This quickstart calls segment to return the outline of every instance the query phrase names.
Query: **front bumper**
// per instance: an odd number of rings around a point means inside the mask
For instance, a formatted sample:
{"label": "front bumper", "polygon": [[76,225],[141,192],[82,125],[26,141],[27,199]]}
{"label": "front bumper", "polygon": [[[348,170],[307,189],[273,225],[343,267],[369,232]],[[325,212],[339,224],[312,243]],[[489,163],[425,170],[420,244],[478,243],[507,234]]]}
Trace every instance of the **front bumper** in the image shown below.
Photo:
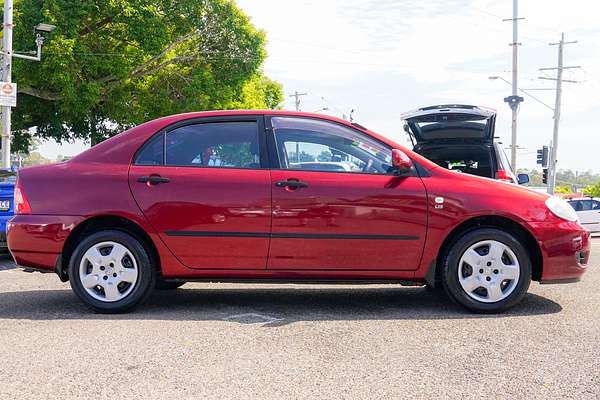
{"label": "front bumper", "polygon": [[543,264],[541,283],[564,283],[575,282],[579,280],[586,270],[590,255],[590,232],[577,223],[573,222],[561,221],[560,223],[550,222],[531,223],[532,228],[540,246],[542,252]]}
{"label": "front bumper", "polygon": [[8,246],[17,264],[22,266],[40,270],[54,271],[57,260],[63,249],[65,240],[77,224],[81,221],[83,217],[75,216],[24,215],[17,215],[10,220],[7,225],[7,238]]}

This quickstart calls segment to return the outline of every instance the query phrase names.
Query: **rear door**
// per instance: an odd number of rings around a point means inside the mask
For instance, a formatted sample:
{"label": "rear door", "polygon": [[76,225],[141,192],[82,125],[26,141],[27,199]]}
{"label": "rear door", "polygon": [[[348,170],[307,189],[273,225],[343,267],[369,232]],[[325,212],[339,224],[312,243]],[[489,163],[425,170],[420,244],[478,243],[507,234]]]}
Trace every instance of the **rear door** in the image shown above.
{"label": "rear door", "polygon": [[207,119],[185,121],[155,135],[138,153],[129,175],[130,186],[137,203],[162,240],[182,263],[191,268],[216,269],[265,269],[266,265],[271,219],[270,175],[266,163],[263,116]]}
{"label": "rear door", "polygon": [[[272,232],[268,269],[322,270],[413,270],[418,267],[426,235],[427,207],[424,184],[418,176],[397,177],[390,174],[391,148],[350,127],[332,122],[308,118],[276,116],[270,119],[272,128],[269,132],[269,142],[276,164],[271,172],[271,184],[273,209]],[[343,166],[343,170],[331,170],[332,165]]]}

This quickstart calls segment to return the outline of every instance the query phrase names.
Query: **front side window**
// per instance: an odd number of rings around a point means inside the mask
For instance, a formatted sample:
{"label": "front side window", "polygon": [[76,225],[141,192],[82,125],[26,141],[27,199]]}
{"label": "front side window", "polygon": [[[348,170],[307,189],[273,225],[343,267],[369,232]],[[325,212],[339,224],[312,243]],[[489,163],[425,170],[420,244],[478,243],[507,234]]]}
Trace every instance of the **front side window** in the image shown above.
{"label": "front side window", "polygon": [[258,130],[256,122],[220,122],[216,123],[201,123],[182,126],[164,134],[158,135],[150,141],[140,153],[136,161],[137,165],[162,165],[164,160],[164,165],[171,166],[214,167],[229,168],[260,168]]}
{"label": "front side window", "polygon": [[281,168],[297,170],[370,173],[376,173],[384,174],[391,171],[391,148],[369,137],[363,133],[336,123],[314,119],[291,117],[273,117],[271,121],[275,137]]}

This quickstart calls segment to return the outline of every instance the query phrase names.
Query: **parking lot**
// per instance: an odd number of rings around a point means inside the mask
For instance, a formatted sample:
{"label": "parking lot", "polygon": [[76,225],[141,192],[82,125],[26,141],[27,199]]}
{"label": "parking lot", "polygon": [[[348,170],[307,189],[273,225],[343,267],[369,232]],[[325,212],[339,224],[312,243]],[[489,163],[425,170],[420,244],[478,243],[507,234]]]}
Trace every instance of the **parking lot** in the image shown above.
{"label": "parking lot", "polygon": [[236,285],[191,283],[176,291],[157,293],[135,313],[115,316],[92,314],[73,295],[68,284],[60,283],[54,275],[29,274],[15,268],[6,256],[0,263],[0,398],[259,398],[433,398],[499,396],[523,398],[599,398],[600,390],[600,238],[596,238],[589,272],[579,284],[541,286],[534,282],[522,304],[505,314],[486,316],[468,314],[445,299],[422,288],[391,286]]}

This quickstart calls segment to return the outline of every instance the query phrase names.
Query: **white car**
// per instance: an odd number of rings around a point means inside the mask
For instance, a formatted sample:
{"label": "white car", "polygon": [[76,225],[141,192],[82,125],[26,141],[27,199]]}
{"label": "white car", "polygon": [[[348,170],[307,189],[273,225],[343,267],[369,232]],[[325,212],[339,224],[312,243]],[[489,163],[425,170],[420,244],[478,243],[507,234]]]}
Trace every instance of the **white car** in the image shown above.
{"label": "white car", "polygon": [[569,204],[575,209],[582,225],[592,232],[600,232],[600,198],[574,198],[568,200]]}

